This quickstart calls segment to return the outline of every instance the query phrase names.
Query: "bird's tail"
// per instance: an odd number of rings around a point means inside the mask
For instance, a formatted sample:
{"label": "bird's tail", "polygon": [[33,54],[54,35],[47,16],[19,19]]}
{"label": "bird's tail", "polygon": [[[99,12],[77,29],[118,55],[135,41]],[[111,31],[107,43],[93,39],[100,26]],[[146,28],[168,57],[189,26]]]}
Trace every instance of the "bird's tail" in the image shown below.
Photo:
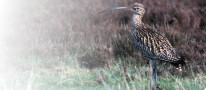
{"label": "bird's tail", "polygon": [[176,67],[178,67],[186,65],[185,61],[185,57],[184,56],[180,56],[179,60],[173,62],[169,62]]}

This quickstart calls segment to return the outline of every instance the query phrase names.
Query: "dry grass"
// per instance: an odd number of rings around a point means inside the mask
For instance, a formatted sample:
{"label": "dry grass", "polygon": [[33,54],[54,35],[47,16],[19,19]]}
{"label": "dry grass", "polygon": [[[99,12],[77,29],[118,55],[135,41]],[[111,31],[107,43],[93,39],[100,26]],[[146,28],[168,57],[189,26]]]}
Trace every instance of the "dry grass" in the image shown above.
{"label": "dry grass", "polygon": [[[148,60],[143,60],[140,53],[135,52],[130,41],[130,24],[131,12],[125,11],[116,11],[100,14],[97,13],[108,8],[119,6],[127,6],[137,1],[135,0],[52,0],[20,0],[16,1],[12,0],[8,0],[10,4],[4,9],[9,12],[2,18],[0,14],[1,19],[0,24],[3,27],[0,31],[0,83],[0,87],[7,90],[20,89],[67,89],[112,89],[129,88],[133,89],[138,88],[147,89],[149,85],[148,74],[149,76]],[[206,0],[137,0],[146,7],[146,12],[143,21],[148,24],[158,29],[159,32],[166,36],[182,57],[184,57],[186,64],[183,68],[183,72],[179,72],[170,64],[163,62],[158,62],[158,78],[163,90],[164,89],[201,89],[205,88],[206,52]]]}
{"label": "dry grass", "polygon": [[[27,57],[34,56],[45,58],[59,58],[70,53],[72,55],[78,53],[80,63],[87,62],[86,66],[92,66],[88,68],[109,66],[117,58],[123,58],[128,57],[132,58],[132,61],[142,61],[141,57],[133,50],[129,40],[130,38],[130,20],[131,12],[125,11],[118,11],[97,15],[98,12],[105,9],[117,6],[126,6],[135,2],[135,0],[124,1],[113,0],[113,5],[108,1],[95,0],[85,1],[81,0],[81,1],[64,0],[60,1],[50,0],[37,0],[29,2],[25,0],[21,0],[22,4],[18,3],[17,10],[13,13],[16,13],[16,17],[10,18],[7,20],[12,22],[9,28],[10,32],[5,34],[5,42],[3,46],[9,49],[4,49],[5,53],[10,58],[6,57],[12,62],[17,56]],[[139,2],[146,6],[146,12],[143,21],[157,29],[169,39],[172,44],[177,50],[180,55],[185,58],[186,63],[185,70],[191,70],[186,67],[191,67],[193,71],[198,72],[205,70],[206,61],[205,57],[206,51],[206,12],[206,0],[200,0],[195,1],[189,0],[181,0],[183,1],[174,0],[170,1],[166,0],[139,0]],[[168,66],[168,64],[160,62],[164,65]],[[140,65],[146,61],[137,64]],[[170,71],[174,71],[174,67]],[[189,75],[189,72],[184,75]]]}
{"label": "dry grass", "polygon": [[[146,8],[146,13],[143,19],[144,22],[158,29],[159,33],[160,32],[168,38],[172,44],[177,50],[180,55],[185,59],[186,65],[184,68],[184,74],[185,76],[189,75],[190,77],[190,72],[186,72],[188,69],[189,71],[191,67],[195,72],[196,73],[201,72],[201,71],[206,69],[205,66],[206,65],[204,57],[205,57],[206,46],[206,39],[205,16],[205,12],[204,12],[206,7],[204,6],[206,2],[202,0],[200,0],[196,2],[191,1],[189,4],[188,1],[182,1],[180,2],[176,0],[170,1],[160,0],[162,1],[149,1],[145,0],[143,1],[139,1],[144,4]],[[114,57],[125,57],[134,56],[134,52],[135,53],[132,49],[129,39],[129,33],[128,35],[130,28],[130,19],[131,13],[126,11],[115,11],[117,12],[112,12],[103,14],[103,16],[99,16],[100,20],[98,23],[95,22],[96,25],[100,24],[100,26],[106,24],[105,26],[109,26],[108,30],[109,29],[113,30],[117,30],[113,33],[113,35],[103,33],[98,35],[98,36],[102,36],[103,39],[102,44],[107,45],[108,48],[112,48]],[[123,1],[121,2],[114,0],[114,2],[118,2],[116,6],[126,6],[134,2],[135,1],[131,1],[125,2]],[[173,69],[170,69],[171,72],[175,71],[174,67]],[[168,65],[170,64],[163,63],[163,65],[169,66]],[[100,45],[98,48],[105,48]],[[106,30],[105,28],[105,32],[108,32],[107,29]],[[138,60],[140,59],[136,58],[138,62]],[[107,41],[105,44],[105,40]],[[124,27],[126,28],[121,28]],[[110,37],[109,39],[107,38]],[[107,59],[110,60],[112,59]]]}

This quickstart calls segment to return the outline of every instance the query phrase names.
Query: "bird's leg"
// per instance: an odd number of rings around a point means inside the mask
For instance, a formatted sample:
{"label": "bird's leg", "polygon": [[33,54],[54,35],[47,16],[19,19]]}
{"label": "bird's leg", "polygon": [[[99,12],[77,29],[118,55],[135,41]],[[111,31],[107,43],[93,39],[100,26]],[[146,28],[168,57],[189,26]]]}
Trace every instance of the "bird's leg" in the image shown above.
{"label": "bird's leg", "polygon": [[156,60],[152,60],[153,68],[153,78],[155,78],[155,86],[158,87],[159,87],[158,83],[157,82],[157,73]]}
{"label": "bird's leg", "polygon": [[[152,88],[149,90],[152,90],[153,82],[153,74],[150,74],[151,76],[150,88]],[[150,67],[150,73],[152,73],[153,72],[152,67],[152,63],[153,61],[151,59],[149,63]]]}

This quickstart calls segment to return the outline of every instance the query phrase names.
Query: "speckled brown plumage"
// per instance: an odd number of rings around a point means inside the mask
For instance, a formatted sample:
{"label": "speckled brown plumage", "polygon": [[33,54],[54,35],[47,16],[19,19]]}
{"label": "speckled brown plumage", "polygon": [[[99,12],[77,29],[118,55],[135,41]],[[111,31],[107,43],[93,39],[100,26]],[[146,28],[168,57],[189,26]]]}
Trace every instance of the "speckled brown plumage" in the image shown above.
{"label": "speckled brown plumage", "polygon": [[141,52],[143,57],[148,59],[157,60],[162,60],[170,62],[178,61],[181,58],[176,53],[174,49],[171,45],[167,38],[163,36],[157,32],[152,28],[143,24],[141,26],[132,28],[132,35],[131,40],[132,38],[133,45],[136,50]]}
{"label": "speckled brown plumage", "polygon": [[[142,18],[144,14],[144,6],[141,4],[135,3],[135,4],[131,6],[133,10],[133,14],[131,22],[131,27],[132,27],[131,31],[132,31],[131,39],[133,43],[133,45],[136,50],[141,52],[143,57],[147,59],[156,60],[162,60],[170,62],[178,61],[180,58],[178,54],[177,54],[175,50],[170,43],[168,39],[159,33],[153,28],[149,27],[151,26],[146,25],[142,22]],[[137,8],[139,9],[136,9]]]}

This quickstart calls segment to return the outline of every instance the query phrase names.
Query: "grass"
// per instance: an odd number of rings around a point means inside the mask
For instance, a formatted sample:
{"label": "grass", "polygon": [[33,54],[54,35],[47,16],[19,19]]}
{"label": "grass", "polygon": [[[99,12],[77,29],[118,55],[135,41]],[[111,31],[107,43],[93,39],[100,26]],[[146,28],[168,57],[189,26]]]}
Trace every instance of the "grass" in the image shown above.
{"label": "grass", "polygon": [[[75,61],[77,59],[77,55],[67,55],[54,62],[52,59],[51,61],[40,58],[33,58],[36,60],[28,60],[23,63],[18,64],[27,64],[29,65],[20,69],[27,68],[29,69],[25,70],[17,70],[13,67],[8,68],[5,72],[1,72],[0,77],[0,88],[3,90],[26,90],[24,89],[31,90],[66,90],[70,89],[85,90],[99,90],[110,89],[114,90],[119,89],[149,89],[150,80],[149,73],[149,68],[146,64],[143,67],[139,68],[135,66],[131,66],[124,68],[125,61],[120,60],[116,62],[108,68],[96,68],[92,70],[81,68],[78,65]],[[161,86],[161,89],[171,90],[175,89],[182,90],[201,90],[205,88],[206,84],[206,77],[204,73],[201,73],[194,77],[184,77],[184,78],[170,74],[168,70],[168,76],[162,77],[164,76],[158,76],[158,81]],[[157,67],[161,69],[161,66]],[[69,60],[70,62],[66,62]]]}
{"label": "grass", "polygon": [[[105,9],[118,6],[126,6],[136,2],[136,0],[109,0],[107,3],[107,0],[82,0],[78,1],[72,0],[34,0],[30,1],[22,0],[18,1],[4,2],[2,6],[7,6],[2,8],[2,12],[9,15],[3,15],[4,16],[0,23],[2,27],[0,31],[0,90],[46,90],[79,89],[77,90],[94,89],[100,90],[109,89],[149,89],[150,77],[149,69],[147,61],[141,59],[141,56],[135,52],[129,40],[130,30],[130,20],[131,12],[125,11],[119,11],[97,15],[98,12]],[[203,90],[206,85],[205,65],[206,65],[205,57],[206,49],[206,36],[205,29],[206,22],[205,15],[206,17],[205,0],[199,0],[194,1],[190,0],[184,0],[180,1],[176,0],[169,1],[161,0],[139,0],[139,2],[145,5],[146,10],[143,22],[157,28],[159,32],[164,34],[181,55],[185,57],[186,65],[184,69],[187,73],[175,73],[176,69],[169,64],[158,62],[158,80],[162,90],[171,90],[175,89],[180,90]],[[80,62],[79,64],[79,57],[82,57]],[[109,1],[113,1],[112,5]]]}

